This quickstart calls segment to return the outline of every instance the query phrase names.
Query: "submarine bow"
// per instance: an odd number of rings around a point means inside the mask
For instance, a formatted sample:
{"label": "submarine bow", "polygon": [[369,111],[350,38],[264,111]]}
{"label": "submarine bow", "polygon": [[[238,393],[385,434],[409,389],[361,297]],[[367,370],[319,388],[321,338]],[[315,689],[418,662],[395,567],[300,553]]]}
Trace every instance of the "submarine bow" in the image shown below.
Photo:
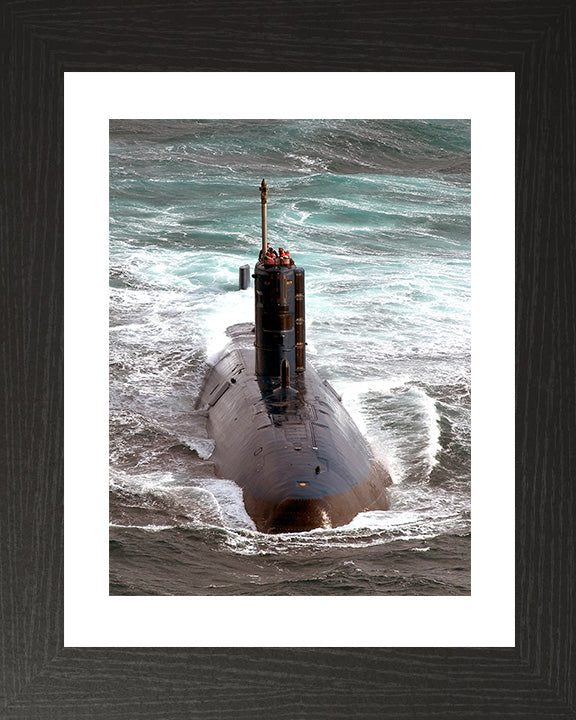
{"label": "submarine bow", "polygon": [[255,323],[232,326],[227,332],[231,341],[208,372],[198,403],[207,410],[209,432],[215,443],[213,459],[218,475],[234,480],[242,489],[245,507],[260,532],[276,533],[335,527],[347,524],[360,512],[368,510],[385,510],[389,508],[388,488],[392,483],[389,473],[373,455],[367,442],[344,407],[338,394],[306,361],[305,324],[305,271],[294,263],[287,251],[275,252],[267,243],[267,186],[264,179],[260,187],[262,210],[262,248],[254,269],[255,299]]}

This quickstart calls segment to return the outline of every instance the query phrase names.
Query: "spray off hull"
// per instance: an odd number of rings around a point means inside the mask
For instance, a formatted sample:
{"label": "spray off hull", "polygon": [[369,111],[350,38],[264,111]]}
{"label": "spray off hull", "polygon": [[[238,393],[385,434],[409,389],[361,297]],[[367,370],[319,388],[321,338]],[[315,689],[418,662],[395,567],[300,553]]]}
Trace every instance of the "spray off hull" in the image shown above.
{"label": "spray off hull", "polygon": [[366,441],[343,406],[337,394],[309,364],[306,371],[296,375],[289,387],[282,388],[278,377],[257,376],[254,326],[238,325],[228,329],[231,341],[208,374],[198,402],[207,410],[209,435],[216,441],[213,459],[218,475],[234,480],[242,489],[246,509],[259,531],[271,533],[297,531],[341,526],[348,523],[360,512],[368,510],[386,510],[389,506],[387,487],[392,484],[388,472],[373,456]]}

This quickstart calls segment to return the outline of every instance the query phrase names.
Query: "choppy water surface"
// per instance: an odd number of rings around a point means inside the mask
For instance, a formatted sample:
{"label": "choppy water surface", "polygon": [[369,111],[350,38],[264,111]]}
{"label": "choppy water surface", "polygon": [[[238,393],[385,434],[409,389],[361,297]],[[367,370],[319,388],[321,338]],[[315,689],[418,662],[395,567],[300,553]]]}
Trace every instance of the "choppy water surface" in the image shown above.
{"label": "choppy water surface", "polygon": [[[470,128],[468,121],[135,121],[112,121],[110,136],[110,593],[128,595],[289,595],[352,594],[456,595],[470,594]],[[238,290],[238,265],[255,262],[260,242],[259,184],[264,175],[270,187],[268,213],[270,243],[286,247],[306,271],[308,360],[330,381],[379,455],[389,464],[394,481],[391,511],[363,513],[345,528],[276,536],[258,534],[243,507],[240,489],[230,480],[216,478],[210,458],[213,445],[194,406],[211,356],[224,345],[227,325],[253,320],[253,292]]]}

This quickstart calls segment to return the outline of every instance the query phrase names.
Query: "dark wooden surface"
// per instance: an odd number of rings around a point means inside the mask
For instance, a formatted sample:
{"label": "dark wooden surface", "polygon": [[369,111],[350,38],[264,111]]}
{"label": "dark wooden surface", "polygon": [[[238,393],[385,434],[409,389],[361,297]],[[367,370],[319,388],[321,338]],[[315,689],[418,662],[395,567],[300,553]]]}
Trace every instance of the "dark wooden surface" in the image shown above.
{"label": "dark wooden surface", "polygon": [[[575,293],[575,4],[569,0],[432,0],[285,2],[164,0],[89,2],[85,0],[3,0],[0,7],[0,132],[0,369],[1,373],[0,454],[0,718],[20,719],[147,718],[230,718],[290,720],[326,718],[576,718],[575,577]],[[85,71],[513,71],[517,72],[517,646],[512,649],[62,649],[63,606],[63,71]]]}

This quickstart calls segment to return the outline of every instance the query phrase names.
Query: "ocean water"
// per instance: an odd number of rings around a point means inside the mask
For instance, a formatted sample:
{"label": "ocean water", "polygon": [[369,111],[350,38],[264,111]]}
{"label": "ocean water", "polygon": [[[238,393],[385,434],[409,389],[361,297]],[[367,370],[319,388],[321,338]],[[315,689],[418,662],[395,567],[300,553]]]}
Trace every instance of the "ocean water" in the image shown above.
{"label": "ocean water", "polygon": [[[470,124],[467,120],[123,121],[110,122],[110,594],[117,595],[464,595],[470,594],[470,421],[471,401],[470,378]],[[307,359],[334,386],[375,451],[389,467],[394,481],[390,511],[361,513],[345,528],[272,536],[258,533],[244,509],[240,490],[230,478],[217,478],[210,460],[213,443],[194,407],[211,358],[226,343],[226,326],[253,320],[253,290],[238,290],[238,266],[256,261],[261,239],[259,186],[263,176],[269,184],[268,225],[271,245],[287,247],[306,272]]]}

